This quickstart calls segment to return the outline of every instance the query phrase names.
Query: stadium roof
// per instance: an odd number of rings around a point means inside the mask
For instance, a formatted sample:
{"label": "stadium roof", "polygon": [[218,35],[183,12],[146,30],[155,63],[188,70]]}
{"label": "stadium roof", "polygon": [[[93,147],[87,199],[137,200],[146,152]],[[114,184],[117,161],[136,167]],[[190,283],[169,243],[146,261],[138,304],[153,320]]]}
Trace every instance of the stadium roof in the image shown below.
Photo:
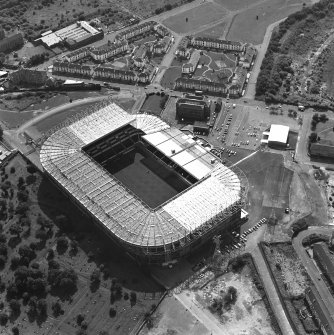
{"label": "stadium roof", "polygon": [[[218,215],[229,212],[240,199],[241,186],[239,178],[233,171],[217,161],[215,157],[191,138],[177,129],[171,128],[157,117],[150,115],[130,115],[117,105],[112,103],[53,133],[44,143],[41,150],[40,157],[43,168],[64,188],[70,193],[97,219],[118,238],[130,244],[142,246],[162,246],[179,240]],[[149,208],[145,203],[130,191],[82,150],[84,146],[127,124],[131,125],[145,133],[143,138],[169,157],[177,164],[190,173],[199,181],[163,204],[154,209]]]}
{"label": "stadium roof", "polygon": [[289,128],[290,127],[281,125],[273,124],[274,125],[271,125],[269,136],[268,139],[269,144],[271,142],[273,142],[285,144],[287,143],[289,131]]}

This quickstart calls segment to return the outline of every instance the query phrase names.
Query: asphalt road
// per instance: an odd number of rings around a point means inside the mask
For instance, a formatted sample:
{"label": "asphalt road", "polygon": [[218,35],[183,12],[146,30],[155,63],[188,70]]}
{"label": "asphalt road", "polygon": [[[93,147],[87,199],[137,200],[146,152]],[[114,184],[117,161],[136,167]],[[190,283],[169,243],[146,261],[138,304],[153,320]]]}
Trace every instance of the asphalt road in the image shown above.
{"label": "asphalt road", "polygon": [[271,37],[273,31],[275,27],[279,25],[279,23],[285,20],[285,18],[283,19],[278,21],[268,26],[262,43],[261,45],[256,46],[258,52],[249,80],[244,97],[244,98],[253,99],[255,98],[255,92],[257,79],[259,74],[261,65],[268,47]]}
{"label": "asphalt road", "polygon": [[330,319],[332,319],[332,328],[334,328],[334,298],[327,287],[321,276],[317,267],[313,261],[308,255],[305,249],[302,244],[303,239],[308,236],[314,233],[319,233],[324,234],[330,236],[334,230],[334,227],[330,227],[315,227],[299,233],[297,237],[292,240],[292,244],[301,260],[311,279],[318,291],[324,304],[327,308],[326,314],[330,315]]}

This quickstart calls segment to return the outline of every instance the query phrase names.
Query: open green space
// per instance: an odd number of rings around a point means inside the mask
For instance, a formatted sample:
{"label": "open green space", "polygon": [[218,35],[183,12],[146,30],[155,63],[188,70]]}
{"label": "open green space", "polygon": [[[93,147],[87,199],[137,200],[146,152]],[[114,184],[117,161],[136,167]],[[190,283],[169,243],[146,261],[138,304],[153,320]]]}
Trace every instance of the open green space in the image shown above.
{"label": "open green space", "polygon": [[195,30],[208,24],[212,24],[213,22],[222,20],[226,15],[227,12],[220,6],[214,3],[206,3],[194,8],[176,15],[170,17],[162,22],[166,26],[177,33],[190,33]]}
{"label": "open green space", "polygon": [[289,207],[289,194],[290,186],[293,175],[294,172],[284,167],[283,155],[259,151],[258,152],[238,165],[238,166],[245,174],[248,179],[249,185],[248,202],[250,206],[246,210],[250,212],[250,216],[254,218],[254,220],[266,217],[270,217],[273,211],[279,220],[283,217],[285,208]]}
{"label": "open green space", "polygon": [[269,0],[271,1],[266,1],[256,6],[242,12],[235,17],[227,35],[227,39],[252,43],[255,45],[262,43],[267,27],[271,24],[282,19],[295,12],[303,8],[303,3],[306,1],[297,1],[295,0],[292,2],[284,0]]}
{"label": "open green space", "polygon": [[182,76],[182,71],[181,67],[173,67],[166,70],[163,77],[161,81],[161,84],[163,87],[173,89],[174,85],[176,79]]}

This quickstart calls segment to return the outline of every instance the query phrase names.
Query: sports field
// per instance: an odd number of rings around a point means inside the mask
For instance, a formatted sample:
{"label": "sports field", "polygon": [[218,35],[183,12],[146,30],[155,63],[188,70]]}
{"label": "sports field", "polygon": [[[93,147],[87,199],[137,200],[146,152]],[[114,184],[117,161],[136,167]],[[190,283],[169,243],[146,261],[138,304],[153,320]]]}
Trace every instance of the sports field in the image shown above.
{"label": "sports field", "polygon": [[111,173],[129,189],[133,192],[149,206],[153,209],[185,189],[190,185],[180,177],[177,173],[172,170],[170,170],[155,159],[149,155],[145,153],[143,149],[134,148],[133,150],[116,161],[112,161],[106,168]]}
{"label": "sports field", "polygon": [[192,33],[193,31],[202,27],[205,29],[205,26],[213,23],[217,21],[218,22],[223,20],[227,13],[227,11],[222,7],[214,3],[205,3],[205,4],[181,13],[170,17],[162,22],[166,26],[177,33]]}
{"label": "sports field", "polygon": [[261,44],[266,30],[269,25],[284,18],[293,13],[303,8],[303,3],[309,4],[309,1],[295,0],[269,0],[245,10],[235,16],[233,22],[227,35],[227,39],[252,43],[256,45]]}
{"label": "sports field", "polygon": [[237,165],[247,176],[249,183],[248,206],[247,211],[251,212],[249,216],[259,219],[263,217],[269,217],[274,209],[277,218],[281,218],[285,208],[289,207],[289,192],[293,174],[294,172],[284,167],[283,155],[259,151],[255,155]]}

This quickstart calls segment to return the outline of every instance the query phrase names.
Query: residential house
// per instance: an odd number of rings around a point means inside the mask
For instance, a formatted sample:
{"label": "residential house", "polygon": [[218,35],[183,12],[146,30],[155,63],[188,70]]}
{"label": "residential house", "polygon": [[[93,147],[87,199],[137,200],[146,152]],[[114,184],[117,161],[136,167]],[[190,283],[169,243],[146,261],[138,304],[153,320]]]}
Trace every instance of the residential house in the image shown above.
{"label": "residential house", "polygon": [[136,50],[133,57],[134,62],[135,66],[140,68],[144,66],[146,62],[146,57],[148,50],[147,46],[145,44],[141,44]]}
{"label": "residential house", "polygon": [[247,69],[250,69],[255,58],[257,54],[257,51],[255,47],[248,45],[250,46],[247,46],[244,52],[240,57],[239,62],[240,65]]}
{"label": "residential house", "polygon": [[228,93],[228,89],[226,85],[222,83],[212,82],[201,80],[185,78],[178,78],[175,82],[174,88],[177,90],[188,90],[193,91],[197,90],[207,92],[213,93],[219,95],[225,95]]}
{"label": "residential house", "polygon": [[246,69],[242,67],[238,67],[235,72],[234,76],[232,79],[232,83],[229,89],[229,96],[232,97],[236,97],[236,98],[241,96],[245,86],[247,78],[247,71]]}
{"label": "residential house", "polygon": [[157,33],[163,37],[168,36],[170,36],[171,35],[169,31],[166,27],[163,26],[158,24],[158,25],[155,26],[154,29]]}
{"label": "residential house", "polygon": [[120,41],[115,43],[112,43],[108,42],[108,43],[97,48],[90,50],[90,54],[92,58],[96,61],[102,62],[109,58],[114,57],[128,50],[129,46],[126,40],[125,40]]}
{"label": "residential house", "polygon": [[86,57],[90,55],[90,51],[91,49],[90,47],[86,47],[77,50],[66,55],[65,56],[64,58],[69,62],[75,62]]}
{"label": "residential house", "polygon": [[65,62],[54,62],[53,65],[53,74],[67,75],[74,76],[87,77],[91,77],[92,73],[92,70],[90,66],[86,65],[81,65]]}
{"label": "residential house", "polygon": [[200,57],[200,51],[198,50],[193,50],[192,55],[191,53],[190,59],[188,63],[182,65],[182,73],[185,74],[190,74],[194,73],[198,65]]}
{"label": "residential house", "polygon": [[136,76],[134,72],[130,71],[111,68],[105,67],[99,67],[95,69],[94,74],[95,77],[98,78],[105,80],[116,81],[123,81],[132,82],[136,81]]}
{"label": "residential house", "polygon": [[123,31],[116,35],[116,39],[121,40],[127,40],[134,39],[143,34],[144,34],[149,31],[155,26],[155,22],[151,21],[138,25]]}
{"label": "residential house", "polygon": [[192,37],[190,41],[191,45],[198,48],[213,49],[221,50],[234,51],[241,52],[244,50],[244,46],[241,42],[237,41],[221,40],[221,39],[206,37]]}
{"label": "residential house", "polygon": [[170,36],[165,36],[164,38],[153,45],[153,53],[157,55],[161,55],[167,53],[168,50],[171,44],[172,40]]}

